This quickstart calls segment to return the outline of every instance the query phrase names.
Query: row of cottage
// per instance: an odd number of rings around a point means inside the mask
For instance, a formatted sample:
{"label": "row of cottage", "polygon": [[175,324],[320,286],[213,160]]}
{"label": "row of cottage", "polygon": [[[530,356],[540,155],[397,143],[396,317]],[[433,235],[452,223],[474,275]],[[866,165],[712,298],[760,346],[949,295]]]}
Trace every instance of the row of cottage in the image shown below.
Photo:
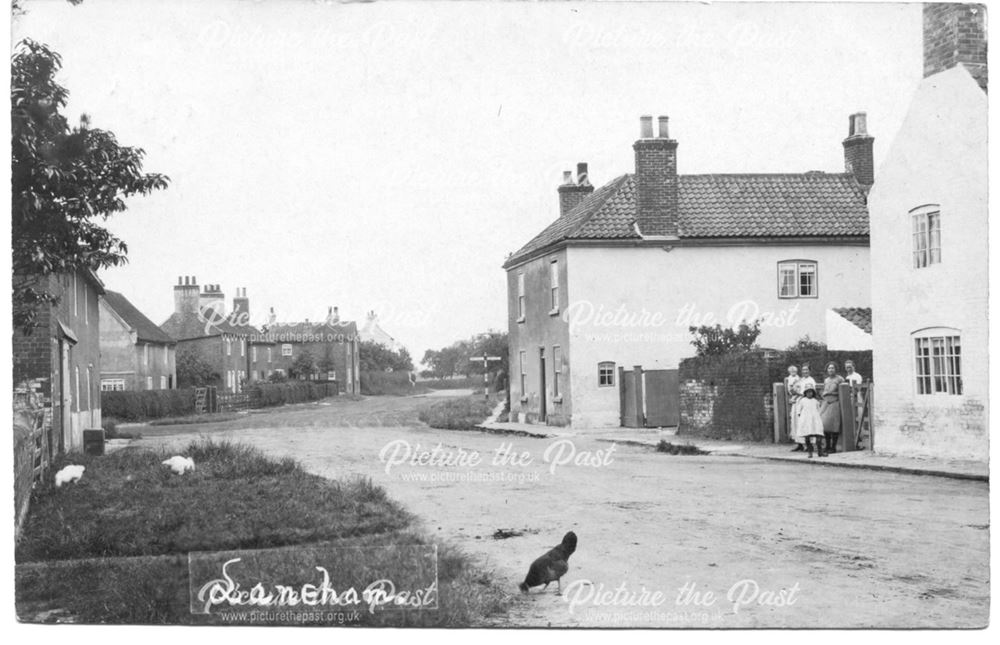
{"label": "row of cottage", "polygon": [[619,385],[623,369],[673,369],[693,352],[689,327],[710,314],[723,325],[764,318],[760,346],[784,349],[806,335],[835,349],[873,350],[875,397],[876,450],[906,454],[988,459],[987,388],[987,120],[985,8],[979,5],[929,4],[923,9],[924,73],[901,128],[876,174],[865,113],[851,115],[843,144],[845,171],[772,174],[679,174],[678,141],[671,137],[667,117],[641,117],[639,139],[634,142],[635,168],[595,190],[585,164],[578,164],[576,179],[567,171],[558,190],[559,217],[507,259],[512,414],[523,420],[578,427],[617,426],[623,406]]}
{"label": "row of cottage", "polygon": [[[249,383],[268,380],[276,374],[314,380],[337,381],[342,392],[359,393],[360,343],[366,340],[382,343],[393,340],[379,326],[375,312],[368,312],[364,326],[340,318],[338,308],[330,306],[326,319],[319,322],[279,323],[272,307],[266,323],[259,328],[250,324],[250,304],[245,289],[239,289],[228,311],[220,285],[199,286],[195,277],[181,276],[174,288],[174,311],[166,321],[157,326],[122,294],[108,289],[96,274],[88,271],[43,277],[45,290],[59,297],[57,304],[40,310],[36,328],[30,335],[15,331],[13,342],[15,393],[23,404],[44,409],[46,426],[51,430],[51,451],[80,449],[83,429],[101,427],[100,391],[173,389],[190,384],[177,382],[177,355],[197,359],[209,373],[208,380],[226,393],[238,393]],[[308,351],[314,367],[308,374],[296,369],[296,361]]]}

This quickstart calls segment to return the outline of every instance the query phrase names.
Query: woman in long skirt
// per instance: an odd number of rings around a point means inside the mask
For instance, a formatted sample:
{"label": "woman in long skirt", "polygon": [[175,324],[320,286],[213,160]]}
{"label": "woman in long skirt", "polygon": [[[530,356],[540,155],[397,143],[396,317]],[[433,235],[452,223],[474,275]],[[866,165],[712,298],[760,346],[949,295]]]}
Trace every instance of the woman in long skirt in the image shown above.
{"label": "woman in long skirt", "polygon": [[820,414],[822,418],[828,453],[835,453],[841,430],[840,385],[844,382],[844,378],[837,374],[837,367],[835,363],[831,362],[826,365],[826,373],[822,393],[822,402],[820,408]]}

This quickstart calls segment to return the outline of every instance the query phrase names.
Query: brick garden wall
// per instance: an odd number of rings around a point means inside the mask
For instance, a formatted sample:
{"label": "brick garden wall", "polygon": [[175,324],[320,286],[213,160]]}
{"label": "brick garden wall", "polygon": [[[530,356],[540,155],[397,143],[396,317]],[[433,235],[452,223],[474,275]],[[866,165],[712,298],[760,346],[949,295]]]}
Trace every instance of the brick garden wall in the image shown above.
{"label": "brick garden wall", "polygon": [[719,356],[695,357],[683,360],[679,369],[680,393],[680,421],[679,434],[717,439],[751,441],[772,441],[774,413],[773,409],[772,384],[783,380],[788,365],[808,363],[817,382],[822,382],[824,366],[830,361],[837,362],[839,374],[843,375],[844,360],[853,360],[857,371],[867,380],[871,379],[872,351],[845,352],[840,351],[777,352],[761,350],[752,352]]}

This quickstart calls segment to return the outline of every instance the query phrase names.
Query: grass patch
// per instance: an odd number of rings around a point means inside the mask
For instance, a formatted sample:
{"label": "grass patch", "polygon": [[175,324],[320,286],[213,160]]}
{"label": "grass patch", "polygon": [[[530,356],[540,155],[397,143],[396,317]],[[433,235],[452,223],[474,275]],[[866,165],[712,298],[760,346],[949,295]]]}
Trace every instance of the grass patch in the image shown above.
{"label": "grass patch", "polygon": [[660,440],[656,447],[656,451],[667,453],[673,455],[705,455],[710,453],[703,450],[692,444],[673,444],[664,440]]}
{"label": "grass patch", "polygon": [[239,419],[243,416],[235,413],[212,413],[210,414],[200,414],[151,420],[147,425],[154,426],[183,425],[216,423],[230,421]]}
{"label": "grass patch", "polygon": [[[181,453],[194,459],[197,469],[180,477],[159,463],[170,454],[129,448],[103,457],[71,455],[55,465],[56,469],[70,462],[87,466],[82,481],[56,489],[50,480],[36,489],[30,513],[16,549],[16,595],[18,616],[27,622],[43,620],[44,612],[57,608],[73,622],[127,624],[233,624],[219,617],[190,614],[188,552],[252,550],[253,554],[266,553],[270,569],[263,573],[283,582],[318,582],[316,566],[323,565],[321,548],[394,547],[374,551],[375,555],[347,561],[360,591],[375,578],[366,577],[386,570],[400,588],[428,566],[406,556],[404,547],[435,544],[429,537],[408,528],[413,518],[368,479],[333,481],[307,473],[292,459],[271,459],[248,445],[204,440],[192,443]],[[492,573],[478,569],[469,557],[449,545],[437,545],[438,610],[361,611],[361,625],[463,627],[482,623],[489,617],[503,613],[512,601],[509,593],[492,583]],[[274,618],[254,624],[304,624]],[[336,618],[323,618],[305,624],[339,624]],[[333,612],[353,609],[332,607]]]}
{"label": "grass patch", "polygon": [[441,429],[470,430],[483,423],[492,413],[495,401],[485,401],[482,395],[474,396],[439,401],[419,411],[419,419],[431,427]]}
{"label": "grass patch", "polygon": [[271,460],[252,447],[228,442],[198,441],[179,453],[193,458],[197,469],[180,477],[161,464],[170,454],[147,450],[127,449],[102,457],[75,455],[61,458],[52,471],[72,462],[86,466],[84,477],[77,483],[56,489],[50,479],[36,489],[22,537],[16,549],[16,561],[172,554],[193,551],[272,547],[398,529],[408,525],[410,516],[368,480],[332,481],[305,472],[293,459]]}

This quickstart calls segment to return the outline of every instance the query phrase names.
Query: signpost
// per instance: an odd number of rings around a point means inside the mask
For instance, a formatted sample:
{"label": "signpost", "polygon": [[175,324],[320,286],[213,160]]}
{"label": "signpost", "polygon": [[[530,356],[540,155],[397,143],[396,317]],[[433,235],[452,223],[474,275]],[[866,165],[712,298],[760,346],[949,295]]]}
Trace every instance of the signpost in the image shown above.
{"label": "signpost", "polygon": [[488,367],[491,362],[499,362],[503,359],[498,356],[489,356],[485,354],[481,357],[476,357],[470,358],[470,361],[477,362],[482,362],[484,366],[484,400],[488,401],[488,374],[489,372]]}

